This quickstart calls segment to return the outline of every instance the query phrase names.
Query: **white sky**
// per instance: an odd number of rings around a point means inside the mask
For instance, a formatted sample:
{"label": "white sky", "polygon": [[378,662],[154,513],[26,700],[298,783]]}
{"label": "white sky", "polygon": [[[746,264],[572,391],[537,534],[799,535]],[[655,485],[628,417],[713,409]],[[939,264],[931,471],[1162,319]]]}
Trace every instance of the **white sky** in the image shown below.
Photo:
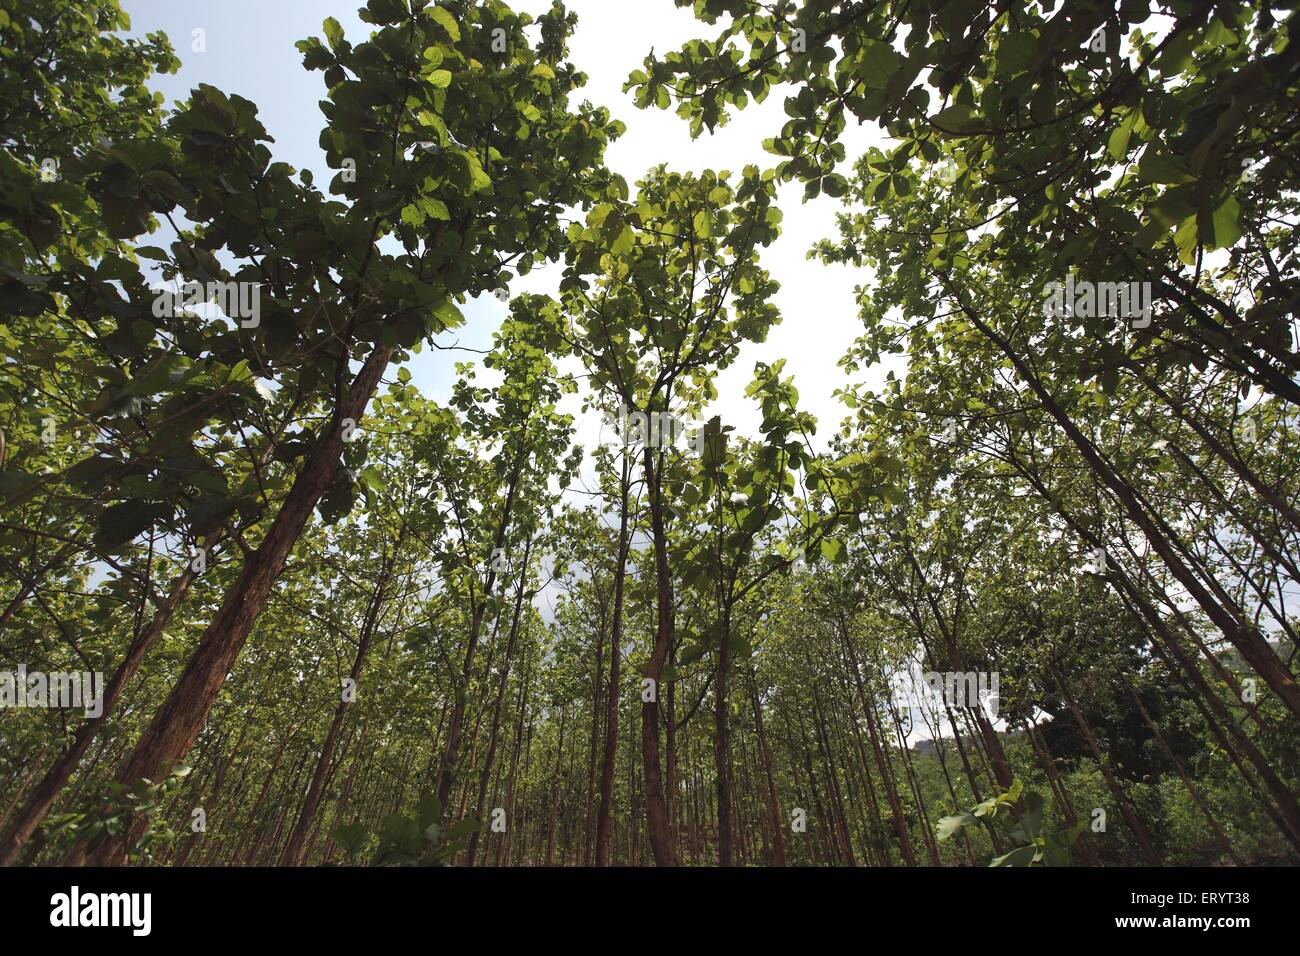
{"label": "white sky", "polygon": [[[691,140],[687,123],[670,110],[637,110],[621,86],[652,48],[662,55],[693,37],[711,37],[716,30],[665,0],[626,3],[607,0],[573,0],[567,5],[579,15],[578,27],[570,46],[571,60],[589,75],[586,97],[607,108],[628,130],[607,152],[607,163],[632,184],[654,165],[664,163],[677,170],[727,169],[737,173],[747,164],[772,167],[779,158],[762,150],[762,140],[778,132],[785,119],[782,90],[775,91],[763,104],[752,104],[713,134]],[[804,205],[800,183],[781,187],[777,201],[784,215],[781,236],[759,259],[781,286],[775,300],[783,319],[764,343],[744,345],[737,361],[717,379],[718,400],[706,415],[717,414],[743,434],[756,434],[761,416],[744,395],[756,363],[786,359],[785,375],[792,375],[800,394],[800,407],[819,418],[819,438],[837,426],[845,411],[831,394],[849,381],[836,363],[861,331],[853,289],[863,276],[851,267],[828,266],[806,259],[807,250],[820,239],[836,235],[834,214],[843,207],[825,195]],[[848,163],[881,137],[876,128],[850,128],[846,140]],[[549,270],[518,285],[531,291],[546,292],[558,278],[558,270]],[[590,448],[600,423],[581,421],[577,440]],[[536,1],[518,3],[516,7],[538,13],[550,4]]]}

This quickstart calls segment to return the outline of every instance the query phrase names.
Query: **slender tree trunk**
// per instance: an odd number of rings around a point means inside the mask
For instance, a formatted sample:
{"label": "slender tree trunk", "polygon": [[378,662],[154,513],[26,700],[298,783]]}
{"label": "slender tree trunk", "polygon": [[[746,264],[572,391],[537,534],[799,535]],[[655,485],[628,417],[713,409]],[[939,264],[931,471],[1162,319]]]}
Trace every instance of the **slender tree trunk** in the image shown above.
{"label": "slender tree trunk", "polygon": [[1205,803],[1200,793],[1173,752],[1164,736],[1156,725],[1132,684],[1120,673],[1120,678],[1133,700],[1143,721],[1174,768],[1189,795],[1205,817],[1224,851],[1237,866],[1245,865],[1233,848],[1230,841],[1212,812]]}
{"label": "slender tree trunk", "polygon": [[[448,807],[461,747],[466,695],[472,674],[474,660],[487,604],[487,597],[492,593],[496,580],[496,561],[490,561],[483,600],[479,601],[473,610],[469,637],[449,726],[445,747],[442,757],[437,796],[445,814]],[[502,548],[511,519],[511,514],[524,462],[527,456],[525,441],[526,431],[522,431],[519,446],[516,450],[506,497],[493,542],[493,553]]]}
{"label": "slender tree trunk", "polygon": [[551,779],[552,788],[548,798],[548,815],[546,827],[546,838],[545,865],[550,867],[553,863],[553,853],[555,844],[557,799],[556,795],[560,787],[566,713],[566,708],[560,707],[560,719],[555,767]]}
{"label": "slender tree trunk", "polygon": [[645,780],[644,793],[648,837],[656,866],[676,866],[677,856],[661,777],[659,724],[659,701],[660,679],[672,645],[674,630],[674,610],[673,585],[668,563],[668,550],[661,491],[656,476],[653,451],[648,446],[644,453],[644,465],[649,496],[656,579],[657,613],[654,643],[643,673],[651,683],[642,694],[642,761]]}
{"label": "slender tree trunk", "polygon": [[197,574],[189,563],[174,583],[167,597],[156,612],[148,628],[133,641],[126,656],[102,691],[100,715],[86,720],[78,729],[70,746],[46,773],[0,837],[0,866],[12,865],[21,848],[44,819],[65,785],[115,708],[123,690],[143,662],[149,650],[164,631],[180,601]]}
{"label": "slender tree trunk", "polygon": [[[1033,725],[1026,719],[1023,724],[1027,736],[1049,781],[1049,786],[1065,821],[1069,827],[1075,826],[1079,819],[1062,782],[1055,764],[1055,760],[1047,744]],[[1097,855],[1086,832],[1081,832],[1079,839],[1091,866],[1102,866],[1101,861]]]}
{"label": "slender tree trunk", "polygon": [[848,632],[847,621],[841,611],[840,616],[840,632],[859,697],[859,701],[868,724],[868,733],[877,765],[891,808],[893,825],[906,865],[913,867],[918,864],[902,807],[892,775],[889,770],[881,744],[872,703],[866,691],[853,647]]}
{"label": "slender tree trunk", "polygon": [[[1202,714],[1207,725],[1237,765],[1248,782],[1253,781],[1241,762],[1243,756],[1257,772],[1272,797],[1272,804],[1265,802],[1266,810],[1292,846],[1300,851],[1300,817],[1295,794],[1277,775],[1259,750],[1227,711],[1226,707],[1166,625],[1164,618],[1122,568],[1109,568],[1107,578],[1115,584],[1117,592],[1131,611],[1135,607],[1150,626],[1155,651],[1168,662],[1172,673],[1181,673],[1189,698]],[[1101,547],[1101,540],[1069,511],[1030,468],[1013,456],[1012,463],[1083,542],[1094,548]]]}
{"label": "slender tree trunk", "polygon": [[583,854],[583,864],[590,867],[594,861],[596,816],[599,794],[596,778],[597,760],[602,747],[601,724],[603,710],[604,656],[607,636],[608,616],[608,600],[602,597],[600,601],[600,616],[591,683],[592,700],[587,779],[584,797]]}
{"label": "slender tree trunk", "polygon": [[856,866],[836,766],[827,730],[825,715],[815,681],[812,683],[814,729],[826,771],[828,782],[827,791],[835,827],[836,838],[841,864],[851,867]]}
{"label": "slender tree trunk", "polygon": [[935,835],[926,810],[926,804],[919,780],[916,774],[907,740],[896,715],[891,712],[896,734],[899,744],[905,775],[917,806],[917,812],[920,819],[922,835],[933,866],[942,866]]}
{"label": "slender tree trunk", "polygon": [[621,693],[620,678],[620,667],[622,655],[622,632],[627,554],[630,546],[628,531],[629,465],[625,455],[622,460],[620,518],[614,586],[614,601],[611,626],[610,672],[606,698],[605,733],[600,784],[600,796],[597,823],[595,866],[609,866],[613,799],[615,786],[619,707]]}
{"label": "slender tree trunk", "polygon": [[1094,734],[1058,669],[1056,676],[1065,700],[1099,767],[1126,821],[1151,865],[1160,866],[1162,862],[1145,828],[1111,768],[1109,761],[1102,751]]}
{"label": "slender tree trunk", "polygon": [[[335,750],[351,701],[341,694],[311,779],[300,813],[280,858],[279,866],[296,866],[301,863],[307,834],[315,818],[324,787],[326,777],[332,764]],[[381,612],[390,575],[405,535],[404,523],[396,545],[385,563],[367,609],[349,677],[354,687],[359,685],[362,670]]]}
{"label": "slender tree trunk", "polygon": [[[228,592],[222,606],[207,628],[177,683],[117,775],[117,782],[129,787],[142,778],[160,780],[188,752],[241,651],[293,547],[334,474],[343,447],[344,421],[359,422],[392,353],[392,347],[378,344],[368,356],[288,494],[260,547],[249,555],[240,576]],[[145,820],[133,821],[127,838],[107,838],[90,859],[98,865],[122,865],[128,848],[144,832]]]}
{"label": "slender tree trunk", "polygon": [[729,602],[724,599],[722,606],[721,636],[717,661],[717,671],[715,681],[715,770],[718,812],[718,866],[723,867],[732,867],[734,848],[730,741],[729,734],[729,704],[727,698],[729,662],[730,621],[731,609]]}
{"label": "slender tree trunk", "polygon": [[772,865],[783,868],[786,864],[784,840],[771,753],[766,736],[761,704],[754,676],[751,668],[748,681],[758,747],[765,783],[764,794],[769,825],[772,836]]}
{"label": "slender tree trunk", "polygon": [[[515,646],[520,624],[520,619],[528,578],[528,566],[531,552],[532,538],[526,543],[505,655],[501,667],[489,736],[489,743],[480,777],[474,819],[482,821],[490,777],[496,754],[502,710]],[[466,867],[473,867],[479,842],[480,830],[474,830],[469,837],[466,855]]]}
{"label": "slender tree trunk", "polygon": [[1274,691],[1293,715],[1300,717],[1300,686],[1267,641],[1229,607],[1219,603],[1211,593],[1215,585],[1207,586],[1180,557],[1170,539],[1169,530],[1158,517],[1153,517],[1142,505],[1134,489],[1122,479],[1072,420],[1008,341],[983,322],[975,311],[964,303],[958,295],[957,300],[965,315],[977,329],[1000,348],[1093,470],[1120,503],[1131,520],[1137,525],[1173,575],[1246,660]]}

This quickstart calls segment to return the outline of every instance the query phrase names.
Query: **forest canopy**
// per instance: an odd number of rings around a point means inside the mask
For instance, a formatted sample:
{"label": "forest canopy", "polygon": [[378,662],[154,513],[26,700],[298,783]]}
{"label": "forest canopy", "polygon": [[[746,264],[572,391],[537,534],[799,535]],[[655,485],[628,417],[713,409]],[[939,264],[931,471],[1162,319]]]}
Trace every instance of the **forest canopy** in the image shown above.
{"label": "forest canopy", "polygon": [[[1300,18],[1281,3],[914,0],[675,0],[693,13],[695,38],[664,52],[627,36],[624,109],[593,105],[569,46],[579,19],[559,1],[535,16],[494,0],[367,0],[356,32],[330,17],[277,69],[314,75],[328,182],[285,161],[252,100],[204,82],[170,105],[153,84],[180,67],[189,39],[134,34],[121,0],[6,0],[0,4],[0,865],[937,866],[1293,865],[1300,860],[1300,692],[1296,672],[1300,554],[1300,269],[1295,235],[1300,178]],[[834,199],[836,227],[807,251],[815,269],[849,269],[857,282],[855,327],[832,420],[811,413],[786,362],[748,358],[783,321],[815,324],[820,303],[783,315],[773,257],[792,183],[804,200]],[[784,113],[738,168],[611,168],[606,151],[651,111],[670,110],[702,141],[772,96]],[[458,337],[485,297],[503,304],[486,350],[462,349]],[[756,429],[728,420],[717,400],[739,369]],[[442,364],[453,384],[439,397],[410,371],[417,356]],[[534,269],[554,278],[547,292],[517,290]],[[600,422],[595,443],[579,440],[580,420]]]}

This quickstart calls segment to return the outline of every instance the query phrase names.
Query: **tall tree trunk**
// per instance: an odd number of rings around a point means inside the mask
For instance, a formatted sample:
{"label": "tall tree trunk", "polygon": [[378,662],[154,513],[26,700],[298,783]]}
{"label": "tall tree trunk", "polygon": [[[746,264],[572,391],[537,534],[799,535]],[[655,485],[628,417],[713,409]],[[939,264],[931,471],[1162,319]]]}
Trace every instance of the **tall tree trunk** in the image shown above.
{"label": "tall tree trunk", "polygon": [[[324,787],[326,777],[331,767],[338,739],[352,702],[341,694],[317,762],[298,818],[279,860],[280,866],[297,866],[302,862],[303,850],[309,829],[314,821]],[[367,609],[349,677],[354,687],[359,685],[361,673],[381,613],[390,576],[406,531],[404,522],[396,544],[385,563]]]}
{"label": "tall tree trunk", "polygon": [[1224,851],[1237,866],[1245,865],[1233,848],[1230,841],[1212,812],[1205,803],[1199,791],[1170,747],[1166,739],[1153,720],[1134,687],[1121,673],[1120,678],[1135,703],[1143,721],[1174,768],[1189,795],[1205,817]]}
{"label": "tall tree trunk", "polygon": [[765,783],[764,794],[768,820],[772,836],[772,866],[782,867],[786,865],[784,840],[771,753],[768,745],[762,713],[762,709],[753,672],[751,667],[748,681],[758,747]]}
{"label": "tall tree trunk", "polygon": [[672,866],[677,864],[677,854],[664,793],[660,759],[659,704],[660,679],[671,648],[674,634],[674,608],[673,585],[668,563],[668,549],[661,490],[654,465],[654,453],[648,445],[643,454],[651,514],[651,525],[655,565],[657,605],[656,627],[653,647],[643,672],[650,683],[648,692],[642,692],[642,725],[641,740],[647,832],[656,866]]}
{"label": "tall tree trunk", "polygon": [[[1062,782],[1055,764],[1055,760],[1047,744],[1034,725],[1027,720],[1023,720],[1022,724],[1049,782],[1049,786],[1065,821],[1069,827],[1075,826],[1079,819]],[[1091,866],[1102,866],[1101,861],[1097,855],[1086,832],[1080,832],[1079,842]]]}
{"label": "tall tree trunk", "polygon": [[[206,629],[181,676],[115,778],[128,788],[143,778],[157,780],[171,772],[173,766],[188,753],[267,600],[268,595],[311,514],[332,479],[343,448],[344,421],[359,422],[393,351],[389,345],[377,345],[366,359],[291,488],[262,544],[248,556],[241,574],[227,594],[220,609]],[[147,821],[135,820],[126,837],[108,837],[89,858],[97,865],[123,865],[128,847],[142,836]]]}
{"label": "tall tree trunk", "polygon": [[[45,774],[20,811],[0,834],[0,866],[12,865],[22,845],[41,823],[102,728],[113,713],[123,691],[138,670],[150,650],[166,629],[185,595],[199,574],[190,561],[173,583],[167,597],[158,608],[146,629],[136,634],[122,662],[101,692],[100,714],[82,724],[69,747]],[[205,537],[201,546],[205,551],[215,546],[228,531],[228,523]],[[258,468],[268,460],[274,450],[274,442],[270,442],[255,456],[253,467]],[[5,612],[5,618],[26,595],[21,593]],[[70,549],[63,549],[52,563],[56,563]]]}
{"label": "tall tree trunk", "polygon": [[[532,540],[530,537],[526,543],[505,655],[501,667],[489,736],[489,745],[481,772],[474,819],[482,821],[489,781],[496,754],[502,710],[514,651],[520,623],[520,619],[528,578],[528,568],[531,551]],[[479,842],[481,829],[472,832],[468,840],[465,866],[473,867]],[[512,820],[506,826],[514,825]]]}
{"label": "tall tree trunk", "polygon": [[132,642],[126,656],[102,691],[100,716],[90,718],[79,727],[70,746],[48,770],[0,837],[0,866],[12,865],[21,848],[44,819],[63,788],[112,713],[126,685],[138,670],[149,650],[162,634],[184,595],[198,574],[188,563],[185,569],[177,578],[162,605],[158,608],[147,629]]}
{"label": "tall tree trunk", "polygon": [[620,485],[620,522],[614,588],[614,601],[611,626],[610,676],[606,696],[605,732],[600,783],[600,796],[597,820],[595,866],[609,865],[613,798],[615,785],[619,706],[621,692],[620,681],[620,667],[622,655],[622,629],[627,555],[630,545],[628,533],[628,503],[630,478],[628,460],[623,455]]}
{"label": "tall tree trunk", "polygon": [[731,606],[725,598],[722,604],[722,615],[720,641],[715,682],[715,729],[714,740],[715,772],[718,814],[718,866],[723,867],[733,866],[734,840],[732,809],[731,759],[728,719],[729,715],[727,695]]}
{"label": "tall tree trunk", "polygon": [[1117,499],[1131,520],[1137,525],[1173,575],[1246,660],[1274,691],[1293,715],[1300,717],[1300,686],[1267,641],[1231,608],[1220,603],[1210,592],[1217,587],[1212,581],[1208,587],[1179,556],[1164,521],[1146,511],[1132,487],[1122,479],[1073,421],[1009,342],[986,324],[950,287],[964,314],[978,330],[999,347],[1048,412],[1075,446],[1094,472]]}
{"label": "tall tree trunk", "polygon": [[[1292,846],[1300,851],[1300,815],[1295,794],[1277,775],[1251,739],[1236,723],[1221,700],[1166,625],[1166,621],[1138,586],[1121,567],[1111,567],[1107,576],[1131,612],[1134,608],[1149,625],[1154,639],[1153,648],[1169,665],[1172,673],[1182,674],[1189,698],[1201,713],[1208,726],[1249,782],[1253,781],[1241,762],[1243,756],[1257,772],[1272,797],[1272,804],[1265,803],[1266,810]],[[1083,542],[1093,548],[1102,547],[1101,539],[1071,513],[1028,466],[1012,455],[1012,464]]]}
{"label": "tall tree trunk", "polygon": [[[496,562],[490,560],[483,599],[476,603],[472,612],[470,632],[441,762],[437,797],[445,813],[448,807],[461,747],[466,695],[470,681],[488,596],[492,593],[496,580]],[[513,463],[506,497],[493,541],[493,553],[502,548],[509,527],[514,501],[527,452],[525,443],[526,429],[521,431],[521,437]]]}
{"label": "tall tree trunk", "polygon": [[551,866],[553,862],[553,853],[555,844],[557,793],[561,776],[560,772],[563,756],[566,709],[562,706],[560,710],[560,719],[555,767],[551,777],[551,787],[548,797],[548,815],[546,827],[546,837],[545,866]]}
{"label": "tall tree trunk", "polygon": [[812,684],[814,729],[828,781],[828,797],[835,826],[836,839],[841,863],[846,866],[852,867],[856,865],[839,782],[836,765],[827,730],[825,715],[815,681]]}
{"label": "tall tree trunk", "polygon": [[525,652],[523,673],[516,699],[515,711],[516,715],[509,771],[506,778],[506,801],[507,819],[511,822],[503,840],[497,842],[495,856],[496,866],[509,866],[511,861],[510,855],[514,830],[522,828],[523,823],[516,811],[516,789],[517,775],[522,748],[524,726],[528,716],[526,712],[526,702],[530,684],[532,665],[532,656]]}
{"label": "tall tree trunk", "polygon": [[894,781],[883,752],[872,703],[866,691],[857,659],[848,632],[847,620],[841,610],[840,615],[840,633],[863,711],[868,724],[868,733],[877,767],[885,787],[892,814],[892,823],[905,861],[908,866],[915,867],[917,862],[913,844]]}
{"label": "tall tree trunk", "polygon": [[602,747],[601,724],[603,712],[604,654],[607,641],[608,615],[608,600],[602,597],[600,601],[600,615],[592,676],[590,685],[592,694],[591,723],[587,772],[587,783],[584,796],[583,831],[583,864],[590,867],[594,861],[596,816],[599,794],[596,778],[597,760]]}
{"label": "tall tree trunk", "polygon": [[1056,670],[1055,675],[1065,700],[1099,767],[1113,796],[1149,863],[1154,866],[1162,866],[1162,861],[1147,832],[1110,765],[1110,761],[1102,751],[1094,734],[1063,677],[1060,671]]}

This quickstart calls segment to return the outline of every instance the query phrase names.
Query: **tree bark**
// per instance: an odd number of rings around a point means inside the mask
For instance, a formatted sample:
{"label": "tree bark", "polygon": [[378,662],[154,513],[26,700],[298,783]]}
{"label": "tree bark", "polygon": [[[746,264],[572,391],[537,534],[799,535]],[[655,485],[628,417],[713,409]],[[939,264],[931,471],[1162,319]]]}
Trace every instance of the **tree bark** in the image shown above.
{"label": "tree bark", "polygon": [[[169,773],[174,765],[188,753],[265,604],[274,582],[283,570],[289,554],[331,480],[342,452],[344,420],[359,421],[392,355],[392,347],[378,344],[366,359],[316,446],[291,488],[262,544],[248,556],[239,578],[229,590],[218,613],[206,629],[179,680],[116,776],[117,782],[130,787],[141,778],[156,780]],[[129,847],[143,833],[145,821],[133,821],[127,839],[107,838],[89,858],[98,865],[122,865]]]}
{"label": "tree bark", "polygon": [[597,820],[595,866],[609,866],[613,799],[615,782],[620,692],[620,667],[622,655],[622,630],[627,556],[630,545],[628,531],[629,465],[624,455],[620,485],[620,522],[614,588],[614,601],[611,625],[610,675],[606,698],[605,732],[600,783],[600,796]]}
{"label": "tree bark", "polygon": [[[318,759],[300,813],[280,858],[279,866],[296,866],[301,863],[305,841],[316,814],[340,734],[352,702],[342,698],[337,706]],[[404,522],[396,546],[384,565],[378,582],[367,609],[349,677],[354,686],[359,685],[360,677],[382,608],[389,579],[405,534]]]}

